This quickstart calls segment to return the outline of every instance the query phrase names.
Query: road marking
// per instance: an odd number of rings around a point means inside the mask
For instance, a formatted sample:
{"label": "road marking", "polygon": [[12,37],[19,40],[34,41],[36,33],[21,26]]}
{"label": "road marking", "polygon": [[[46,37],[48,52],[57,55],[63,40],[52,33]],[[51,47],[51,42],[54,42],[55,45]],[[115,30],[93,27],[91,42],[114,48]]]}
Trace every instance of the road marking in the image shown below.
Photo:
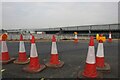
{"label": "road marking", "polygon": [[45,78],[41,78],[40,80],[45,80]]}
{"label": "road marking", "polygon": [[2,69],[1,72],[4,72],[5,70],[6,69]]}

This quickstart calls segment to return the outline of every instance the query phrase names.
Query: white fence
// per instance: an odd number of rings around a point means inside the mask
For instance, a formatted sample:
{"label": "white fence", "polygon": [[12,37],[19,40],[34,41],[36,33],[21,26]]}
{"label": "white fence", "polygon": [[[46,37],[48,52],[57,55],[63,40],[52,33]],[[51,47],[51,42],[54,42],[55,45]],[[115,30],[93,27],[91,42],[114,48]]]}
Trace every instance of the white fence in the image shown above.
{"label": "white fence", "polygon": [[[52,38],[52,34],[33,34],[35,37],[35,39],[48,39],[48,40]],[[64,35],[56,35],[56,38],[59,39],[74,39],[74,34],[68,34]],[[8,34],[8,40],[19,40],[20,39],[20,35],[18,34]],[[90,38],[86,35],[87,36],[83,35],[78,35],[78,39],[87,39]],[[30,34],[27,34],[23,35],[24,40],[29,40],[30,38]]]}

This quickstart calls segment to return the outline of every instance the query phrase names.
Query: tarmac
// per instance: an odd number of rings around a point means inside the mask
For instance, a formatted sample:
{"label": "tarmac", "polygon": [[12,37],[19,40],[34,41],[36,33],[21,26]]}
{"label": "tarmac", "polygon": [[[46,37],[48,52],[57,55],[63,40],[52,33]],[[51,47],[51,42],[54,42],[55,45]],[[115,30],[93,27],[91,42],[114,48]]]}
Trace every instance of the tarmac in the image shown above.
{"label": "tarmac", "polygon": [[[57,47],[60,60],[65,62],[65,65],[61,68],[55,69],[47,68],[41,72],[33,74],[24,72],[24,71],[21,69],[27,65],[28,64],[24,65],[18,65],[13,63],[7,64],[2,66],[3,69],[5,69],[2,73],[2,77],[5,78],[77,78],[79,71],[83,71],[84,69],[86,59],[87,55],[88,49],[89,40],[79,40],[79,43],[76,44],[72,41],[61,41],[57,42]],[[105,58],[105,62],[109,63],[111,68],[111,69],[110,73],[103,73],[103,78],[118,78],[118,42],[119,41],[115,40],[111,43],[105,42],[104,44]],[[50,42],[36,42],[37,49],[39,57],[40,63],[43,64],[48,62],[50,58],[51,48],[52,43]],[[10,56],[16,58],[18,57],[19,42],[13,42],[9,41],[11,42],[7,42],[7,44]],[[28,58],[30,54],[30,42],[25,42],[25,46],[27,54]],[[96,40],[95,42],[95,54],[97,50],[97,48],[98,43]]]}

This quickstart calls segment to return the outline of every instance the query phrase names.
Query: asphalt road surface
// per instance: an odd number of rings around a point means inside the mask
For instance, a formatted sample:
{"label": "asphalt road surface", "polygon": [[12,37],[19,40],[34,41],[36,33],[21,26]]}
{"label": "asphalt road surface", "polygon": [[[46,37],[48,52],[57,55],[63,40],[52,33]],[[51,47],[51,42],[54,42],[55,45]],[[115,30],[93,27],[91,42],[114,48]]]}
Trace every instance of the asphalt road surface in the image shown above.
{"label": "asphalt road surface", "polygon": [[[26,66],[28,64],[24,65],[17,65],[12,63],[5,65],[3,65],[3,69],[6,71],[2,72],[2,77],[5,78],[43,78],[41,77],[48,78],[76,78],[78,74],[78,72],[83,70],[84,68],[85,63],[88,50],[88,46],[89,40],[80,40],[78,44],[75,44],[75,43],[71,41],[67,41],[57,42],[58,53],[59,55],[60,60],[65,62],[65,64],[62,68],[56,69],[47,68],[41,72],[33,74],[22,71],[22,68]],[[110,64],[111,68],[111,72],[109,73],[105,73],[103,74],[103,78],[118,78],[118,41],[114,41],[111,43],[106,42],[104,43],[105,57],[105,61]],[[36,42],[37,49],[39,57],[40,63],[43,64],[49,61],[51,50],[51,42]],[[7,42],[9,53],[11,57],[17,58],[18,56],[19,42]],[[25,42],[25,46],[27,54],[28,58],[30,54],[30,45],[32,45],[28,42]],[[97,50],[97,46],[98,44],[95,40],[95,54]]]}

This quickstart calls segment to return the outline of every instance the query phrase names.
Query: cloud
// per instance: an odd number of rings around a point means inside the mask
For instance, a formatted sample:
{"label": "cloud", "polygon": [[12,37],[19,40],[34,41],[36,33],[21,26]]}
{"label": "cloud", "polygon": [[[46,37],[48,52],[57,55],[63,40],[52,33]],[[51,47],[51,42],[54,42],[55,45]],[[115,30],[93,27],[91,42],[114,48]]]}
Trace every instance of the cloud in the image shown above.
{"label": "cloud", "polygon": [[62,27],[78,25],[95,24],[100,24],[113,23],[117,23],[118,21],[118,4],[113,2],[106,3],[88,2],[89,3],[85,2],[44,2],[46,3],[38,2],[40,3],[32,2],[4,2],[2,6],[3,14],[3,20],[2,18],[4,28],[8,28],[6,29],[13,28],[43,28],[54,27],[58,27],[62,26]]}

